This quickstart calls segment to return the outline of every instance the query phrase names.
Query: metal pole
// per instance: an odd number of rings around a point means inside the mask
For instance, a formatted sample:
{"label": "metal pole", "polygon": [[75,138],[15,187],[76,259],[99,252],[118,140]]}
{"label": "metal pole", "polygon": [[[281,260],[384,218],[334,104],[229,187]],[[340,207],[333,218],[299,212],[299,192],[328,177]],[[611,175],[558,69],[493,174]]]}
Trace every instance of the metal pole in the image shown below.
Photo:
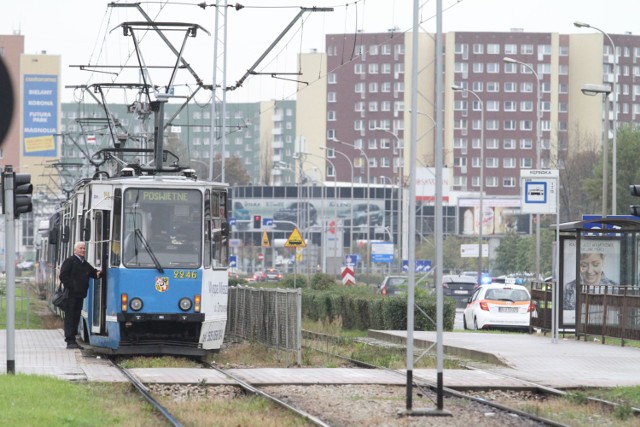
{"label": "metal pole", "polygon": [[214,166],[214,144],[216,140],[216,103],[217,69],[218,46],[219,42],[219,0],[216,0],[215,13],[215,21],[213,63],[212,89],[210,120],[210,127],[209,171],[208,180],[213,182],[214,174],[213,176]]}
{"label": "metal pole", "polygon": [[605,117],[603,129],[603,142],[602,140],[603,148],[603,169],[602,192],[602,218],[607,218],[607,199],[608,177],[608,141],[609,119],[609,110],[608,93],[603,93],[603,100],[605,104]]}
{"label": "metal pole", "polygon": [[227,51],[226,53],[227,37],[228,11],[228,1],[225,0],[224,9],[224,18],[223,41],[225,47],[223,54],[223,69],[222,92],[223,96],[222,103],[221,132],[222,137],[221,142],[221,175],[220,182],[225,182],[225,162],[226,130],[226,114],[227,92],[226,80],[227,68]]}
{"label": "metal pole", "polygon": [[3,177],[4,200],[3,202],[5,214],[5,226],[6,276],[6,319],[7,327],[6,331],[7,361],[6,369],[8,374],[15,374],[15,244],[14,193],[14,182],[15,175],[11,166],[7,165],[4,170]]}
{"label": "metal pole", "polygon": [[481,145],[480,154],[481,161],[480,172],[480,183],[479,206],[479,216],[478,214],[479,221],[478,234],[479,238],[478,243],[478,249],[479,253],[478,258],[478,284],[481,284],[483,256],[482,246],[483,240],[483,212],[484,172],[484,108],[483,101],[475,91],[458,86],[452,86],[453,91],[460,91],[469,93],[475,97],[479,103],[481,110],[481,117],[480,140]]}
{"label": "metal pole", "polygon": [[[574,26],[581,28],[591,28],[603,34],[608,40],[613,50],[613,75],[612,94],[613,92],[612,104],[614,112],[613,115],[613,134],[612,143],[613,147],[612,164],[612,215],[617,215],[617,116],[618,112],[617,103],[617,95],[618,91],[617,87],[618,77],[618,63],[617,48],[611,37],[606,32],[599,28],[583,22],[574,22]],[[607,140],[608,138],[608,129],[607,131]]]}

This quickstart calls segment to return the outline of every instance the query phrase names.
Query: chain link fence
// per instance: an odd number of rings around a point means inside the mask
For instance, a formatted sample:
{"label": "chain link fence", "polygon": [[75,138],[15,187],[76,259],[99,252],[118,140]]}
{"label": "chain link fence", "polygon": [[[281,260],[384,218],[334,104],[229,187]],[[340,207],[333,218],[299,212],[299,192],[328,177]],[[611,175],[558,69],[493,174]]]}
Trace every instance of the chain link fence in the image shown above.
{"label": "chain link fence", "polygon": [[297,364],[301,364],[302,321],[301,302],[301,289],[269,289],[238,286],[229,288],[228,309],[228,318],[226,330],[226,337],[235,337],[250,341],[259,342],[268,346],[296,353]]}
{"label": "chain link fence", "polygon": [[[33,322],[30,321],[30,308],[33,303],[30,288],[30,280],[16,276],[15,285],[15,303],[14,307],[15,313],[15,328],[20,329],[29,329]],[[7,325],[7,314],[6,275],[0,275],[0,329],[6,329]]]}

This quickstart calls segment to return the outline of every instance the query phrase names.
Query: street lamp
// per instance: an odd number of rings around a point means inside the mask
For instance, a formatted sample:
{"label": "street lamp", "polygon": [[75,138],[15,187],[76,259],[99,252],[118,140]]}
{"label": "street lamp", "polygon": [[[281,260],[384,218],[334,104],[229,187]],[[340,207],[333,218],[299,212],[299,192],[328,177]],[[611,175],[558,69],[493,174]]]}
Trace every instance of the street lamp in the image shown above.
{"label": "street lamp", "polygon": [[[352,144],[347,143],[336,138],[332,138],[331,141],[350,147],[355,150],[358,150],[365,159],[367,166],[367,195],[366,199],[368,203],[371,196],[370,193],[370,166],[369,159],[363,149]],[[371,243],[370,215],[367,215],[367,247],[370,247]],[[367,265],[370,272],[371,269],[371,261],[369,258]],[[367,214],[368,212],[368,204],[367,206]],[[352,220],[353,223],[353,217]]]}
{"label": "street lamp", "polygon": [[583,94],[590,96],[595,96],[599,94],[603,94],[603,101],[605,104],[605,112],[606,124],[603,130],[603,146],[602,150],[603,154],[603,172],[602,195],[602,217],[606,219],[607,213],[606,209],[607,201],[607,189],[608,167],[608,119],[609,111],[608,107],[609,103],[607,98],[612,91],[612,87],[609,85],[595,84],[585,84],[581,90]]}
{"label": "street lamp", "polygon": [[[537,81],[537,105],[536,112],[537,116],[536,133],[536,169],[541,169],[541,152],[542,136],[541,121],[542,117],[541,102],[541,81],[539,76],[532,65],[519,61],[509,57],[504,57],[503,62],[510,63],[519,64],[530,70],[534,75]],[[541,239],[540,214],[536,213],[536,259],[535,263],[536,275],[537,282],[541,279],[540,274],[540,261]]]}
{"label": "street lamp", "polygon": [[480,170],[480,184],[479,207],[479,233],[478,248],[479,252],[478,259],[478,284],[482,284],[482,263],[483,253],[482,249],[483,237],[483,219],[484,213],[483,209],[484,175],[484,129],[485,125],[484,118],[484,106],[483,102],[479,96],[475,91],[455,85],[451,86],[452,90],[459,92],[465,92],[474,96],[477,100],[480,106],[481,119],[480,138],[480,145],[481,143],[480,154],[481,163]]}
{"label": "street lamp", "polygon": [[604,31],[587,23],[577,21],[573,24],[579,28],[591,28],[603,34],[607,38],[613,49],[613,84],[610,90],[613,92],[612,101],[612,107],[614,111],[612,127],[613,127],[612,150],[612,215],[616,215],[617,211],[617,116],[618,112],[617,103],[617,97],[618,90],[617,86],[618,78],[618,68],[617,49],[611,37]]}
{"label": "street lamp", "polygon": [[[319,149],[324,150],[329,154],[328,151],[331,150],[335,153],[339,154],[345,158],[349,164],[351,169],[351,181],[353,184],[354,178],[354,169],[353,164],[349,156],[345,154],[345,153],[335,149],[330,149],[324,146],[320,146]],[[350,230],[350,255],[353,254],[353,206],[354,202],[353,193],[353,187],[351,190],[350,217],[351,215]],[[335,179],[337,180],[337,175],[336,173]],[[338,171],[336,170],[334,166],[334,170]]]}
{"label": "street lamp", "polygon": [[[402,271],[403,249],[403,234],[401,229],[402,219],[402,200],[404,184],[404,144],[398,135],[388,129],[376,127],[370,130],[384,132],[394,137],[395,141],[395,147],[398,148],[400,161],[398,169],[398,200],[396,210],[397,219],[396,224],[397,231],[398,251],[399,255],[398,259],[399,263],[399,270]],[[392,238],[393,236],[393,222],[391,228]],[[392,178],[389,178],[391,185],[393,186]],[[391,205],[393,210],[393,197]],[[393,213],[392,211],[390,218],[393,218]],[[395,148],[394,150],[394,156],[396,153]]]}

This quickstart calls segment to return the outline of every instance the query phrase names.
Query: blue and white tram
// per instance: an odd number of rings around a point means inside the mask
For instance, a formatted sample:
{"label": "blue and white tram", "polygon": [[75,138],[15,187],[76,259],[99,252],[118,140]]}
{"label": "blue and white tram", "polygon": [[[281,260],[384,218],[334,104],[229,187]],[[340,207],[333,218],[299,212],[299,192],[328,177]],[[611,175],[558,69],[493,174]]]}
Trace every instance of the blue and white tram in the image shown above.
{"label": "blue and white tram", "polygon": [[[227,319],[228,255],[227,184],[199,181],[186,170],[183,175],[160,175],[126,176],[82,181],[57,215],[58,231],[53,233],[48,244],[56,244],[59,253],[55,277],[56,282],[60,265],[72,252],[73,244],[80,239],[87,242],[87,260],[104,273],[102,279],[91,279],[88,294],[83,307],[80,329],[81,344],[87,344],[94,350],[112,354],[174,354],[196,356],[219,350],[222,344]],[[123,174],[132,174],[132,170],[123,170]]]}

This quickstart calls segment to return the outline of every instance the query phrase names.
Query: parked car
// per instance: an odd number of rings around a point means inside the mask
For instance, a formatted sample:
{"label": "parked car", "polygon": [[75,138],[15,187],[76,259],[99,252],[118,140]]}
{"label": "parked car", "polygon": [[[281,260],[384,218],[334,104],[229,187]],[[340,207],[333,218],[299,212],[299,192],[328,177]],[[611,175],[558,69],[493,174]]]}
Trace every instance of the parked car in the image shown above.
{"label": "parked car", "polygon": [[279,281],[282,279],[282,275],[279,270],[278,270],[274,268],[271,268],[266,270],[264,274],[265,276],[265,280],[268,281]]}
{"label": "parked car", "polygon": [[317,224],[318,215],[315,206],[309,202],[294,202],[285,207],[275,212],[273,216],[274,221],[289,221],[296,224],[301,228],[305,228],[312,225]]}
{"label": "parked car", "polygon": [[378,205],[367,203],[359,203],[353,205],[353,216],[351,216],[351,209],[342,212],[339,216],[343,218],[343,224],[346,226],[350,226],[352,222],[354,226],[364,225],[377,226],[383,225],[384,219],[384,212]]}
{"label": "parked car", "polygon": [[470,299],[463,313],[463,329],[482,329],[499,328],[529,331],[531,312],[535,312],[535,306],[531,301],[531,297],[526,287],[519,285],[490,284],[478,287]]}
{"label": "parked car", "polygon": [[453,297],[457,303],[457,307],[462,308],[466,306],[468,299],[473,293],[478,286],[477,278],[475,277],[459,275],[443,275],[443,295]]}
{"label": "parked car", "polygon": [[390,275],[385,277],[383,281],[379,287],[377,293],[383,295],[398,295],[402,293],[407,291],[408,282],[408,277],[401,275]]}

